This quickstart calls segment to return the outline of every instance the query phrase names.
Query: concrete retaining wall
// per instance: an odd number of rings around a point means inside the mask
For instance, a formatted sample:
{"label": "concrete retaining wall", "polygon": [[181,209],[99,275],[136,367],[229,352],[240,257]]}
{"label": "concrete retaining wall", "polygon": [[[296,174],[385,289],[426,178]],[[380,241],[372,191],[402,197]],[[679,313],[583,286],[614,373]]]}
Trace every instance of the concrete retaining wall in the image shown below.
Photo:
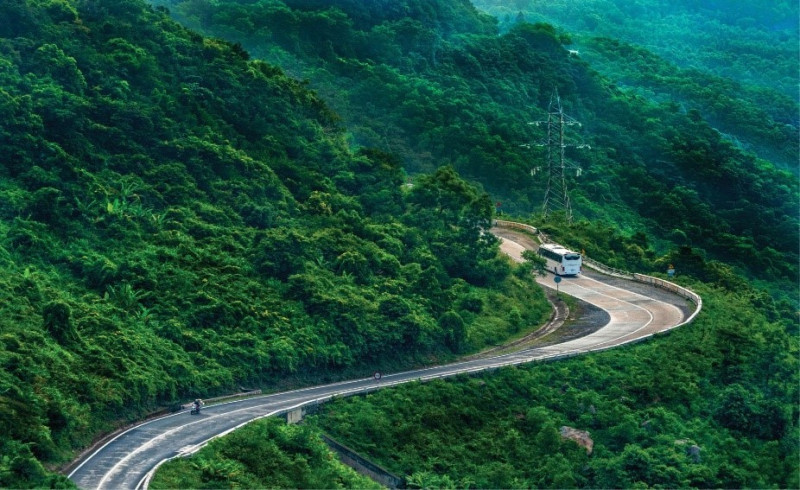
{"label": "concrete retaining wall", "polygon": [[383,468],[369,460],[363,457],[351,449],[326,435],[322,435],[323,439],[328,446],[334,451],[343,463],[353,468],[358,472],[391,489],[401,488],[405,488],[405,480],[389,472]]}

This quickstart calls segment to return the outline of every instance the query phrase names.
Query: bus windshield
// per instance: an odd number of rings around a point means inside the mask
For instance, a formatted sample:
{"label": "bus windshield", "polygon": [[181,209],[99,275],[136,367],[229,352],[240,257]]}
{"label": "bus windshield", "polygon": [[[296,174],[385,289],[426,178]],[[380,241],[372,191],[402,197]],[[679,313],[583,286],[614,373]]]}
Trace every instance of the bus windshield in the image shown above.
{"label": "bus windshield", "polygon": [[570,253],[572,254],[565,254],[564,257],[565,260],[579,260],[580,258],[580,254]]}

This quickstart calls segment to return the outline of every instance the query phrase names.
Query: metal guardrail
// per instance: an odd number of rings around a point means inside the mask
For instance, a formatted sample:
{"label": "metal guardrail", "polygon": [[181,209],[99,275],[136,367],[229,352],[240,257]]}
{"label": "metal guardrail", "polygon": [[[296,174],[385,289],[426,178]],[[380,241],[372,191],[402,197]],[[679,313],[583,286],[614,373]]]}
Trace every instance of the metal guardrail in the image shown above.
{"label": "metal guardrail", "polygon": [[596,271],[604,274],[627,279],[657,287],[674,293],[694,303],[696,308],[685,321],[669,328],[669,330],[691,323],[702,310],[702,298],[696,293],[688,289],[671,282],[655,277],[637,273],[632,273],[622,270],[606,266],[600,262],[584,257],[583,263]]}
{"label": "metal guardrail", "polygon": [[498,220],[494,220],[494,225],[497,226],[515,229],[520,229],[526,231],[535,235],[539,235],[540,233],[538,229],[530,225],[525,224],[516,222],[502,220],[496,219]]}
{"label": "metal guardrail", "polygon": [[635,275],[635,274],[619,269],[614,268],[606,265],[594,260],[584,256],[582,259],[583,264],[592,269],[596,271],[607,275],[629,279],[633,280]]}
{"label": "metal guardrail", "polygon": [[689,289],[668,281],[658,278],[641,274],[633,273],[634,279],[638,282],[649,284],[675,293],[691,301],[695,304],[695,311],[685,321],[670,328],[669,330],[692,323],[702,309],[702,297]]}

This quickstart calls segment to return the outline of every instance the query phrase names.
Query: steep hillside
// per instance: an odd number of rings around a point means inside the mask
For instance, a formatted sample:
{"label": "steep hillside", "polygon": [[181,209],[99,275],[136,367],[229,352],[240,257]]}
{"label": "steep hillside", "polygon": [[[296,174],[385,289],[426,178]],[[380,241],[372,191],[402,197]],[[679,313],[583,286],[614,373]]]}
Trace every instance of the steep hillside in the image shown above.
{"label": "steep hillside", "polygon": [[765,3],[755,0],[735,2],[711,2],[644,0],[635,1],[595,0],[580,2],[521,0],[512,3],[494,0],[474,0],[477,7],[499,18],[502,30],[511,29],[517,22],[547,22],[569,32],[573,50],[617,85],[654,100],[675,102],[689,108],[696,108],[735,145],[748,149],[786,169],[798,174],[798,128],[800,124],[800,111],[798,107],[798,72],[800,68],[800,13],[797,2],[787,0]]}
{"label": "steep hillside", "polygon": [[[544,190],[543,172],[533,172],[544,165],[544,152],[522,146],[542,140],[544,135],[526,123],[541,119],[555,87],[561,93],[566,111],[583,123],[580,139],[594,150],[567,155],[584,168],[580,180],[569,179],[579,217],[609,221],[630,236],[639,231],[660,254],[675,246],[687,247],[688,252],[733,264],[751,277],[783,283],[777,290],[788,290],[798,281],[798,181],[792,174],[739,149],[705,120],[701,112],[670,101],[659,103],[620,89],[563,46],[571,39],[548,25],[519,23],[503,35],[485,32],[488,20],[464,2],[404,2],[410,17],[399,20],[382,12],[360,9],[345,1],[326,2],[325,9],[312,2],[267,0],[246,3],[231,2],[203,3],[169,0],[174,15],[189,26],[241,43],[252,54],[280,64],[296,76],[307,79],[342,115],[355,143],[383,148],[403,157],[403,165],[411,172],[429,169],[448,161],[463,175],[482,184],[505,211],[524,216],[539,210]],[[771,121],[760,117],[752,105],[741,105],[753,131],[797,144],[796,129],[785,134]],[[482,20],[457,33],[440,26],[459,24],[446,15]],[[796,161],[797,149],[787,151]]]}
{"label": "steep hillside", "polygon": [[498,18],[504,29],[521,20],[532,22],[548,22],[562,27],[571,33],[612,38],[642,46],[684,68],[691,67],[745,84],[771,88],[797,101],[798,36],[800,32],[800,5],[790,0],[778,0],[766,3],[755,0],[743,0],[732,2],[714,0],[700,3],[692,0],[587,0],[579,3],[562,0],[517,0],[510,2],[499,0],[472,0],[476,6]]}
{"label": "steep hillside", "polygon": [[[542,224],[550,233],[614,264],[652,271],[674,262],[680,272],[744,294],[745,307],[758,310],[746,325],[722,315],[719,330],[705,330],[717,351],[697,365],[745,387],[718,396],[733,435],[748,432],[750,415],[786,414],[780,391],[792,376],[787,359],[795,359],[796,309],[744,284],[748,275],[794,302],[798,275],[798,184],[794,177],[733,146],[696,112],[672,103],[659,104],[620,90],[563,47],[570,39],[547,25],[522,23],[500,36],[494,20],[477,12],[467,0],[378,2],[333,1],[169,2],[184,23],[228,40],[204,38],[139,0],[13,0],[0,3],[0,312],[0,487],[67,485],[50,471],[102,432],[184,399],[254,386],[271,389],[448,358],[516,334],[517,329],[538,324],[550,309],[529,277],[513,275],[491,236],[483,234],[499,199],[505,211],[528,215],[538,208],[544,183],[531,173],[543,157],[520,146],[542,137],[525,123],[540,118],[556,86],[569,112],[584,122],[583,137],[595,150],[573,157],[585,168],[574,201],[582,221],[569,229],[557,221]],[[764,451],[796,453],[776,442],[794,426],[768,428]],[[746,402],[754,373],[770,372],[755,404]],[[405,168],[414,173],[414,186],[406,186]],[[646,392],[657,408],[660,394]]]}
{"label": "steep hillside", "polygon": [[[725,81],[721,73],[696,78],[634,44],[612,39],[596,40],[594,62],[606,56],[610,66],[633,52],[637,62],[623,73],[633,78],[639,67],[652,66],[654,77],[646,86],[639,77],[623,88],[604,68],[567,52],[578,37],[545,24],[529,24],[511,19],[501,34],[484,30],[490,22],[470,23],[461,33],[439,27],[458,23],[441,15],[446,12],[472,20],[484,18],[463,2],[392,2],[411,14],[403,20],[344,1],[319,3],[290,0],[203,3],[169,0],[170,11],[185,24],[240,43],[253,55],[274,61],[311,85],[343,115],[352,143],[391,149],[411,172],[432,168],[443,160],[490,191],[506,212],[529,217],[540,204],[544,184],[530,170],[542,166],[543,156],[520,147],[543,137],[525,123],[541,118],[555,86],[563,97],[567,112],[583,122],[582,137],[594,150],[570,156],[585,169],[579,181],[569,180],[580,221],[572,226],[531,216],[545,231],[621,268],[662,271],[671,263],[679,270],[678,280],[702,292],[707,306],[696,324],[644,345],[560,363],[505,371],[486,378],[400,388],[328,405],[316,423],[421,487],[712,487],[796,487],[798,482],[797,372],[798,186],[796,178],[737,146],[702,104],[711,104],[738,127],[791,143],[783,157],[796,158],[796,122],[775,117],[773,110],[792,116],[794,101],[769,108],[735,94],[769,96],[752,80]],[[589,431],[596,442],[593,455],[558,437],[561,424]],[[664,94],[694,92],[707,81],[715,82],[684,105]],[[176,464],[176,474],[202,479],[195,462]],[[208,453],[200,457],[201,464],[245,464],[242,457],[215,461]],[[549,6],[580,5],[573,2],[546,2]]]}
{"label": "steep hillside", "polygon": [[[798,414],[798,333],[795,316],[789,311],[781,318],[763,314],[746,289],[726,293],[715,287],[693,284],[704,300],[704,312],[696,322],[648,343],[555,363],[519,367],[477,377],[446,380],[407,386],[326,404],[311,423],[398,475],[405,475],[412,488],[797,488],[800,483]],[[566,426],[583,434],[581,445],[563,436]]]}
{"label": "steep hillside", "polygon": [[41,465],[62,463],[101,432],[181,400],[255,386],[268,389],[330,379],[379,367],[396,368],[475,349],[540,322],[550,308],[528,278],[509,275],[510,265],[498,257],[495,239],[481,233],[493,214],[490,198],[445,167],[418,179],[413,189],[401,191],[404,175],[396,158],[376,150],[350,151],[339,119],[316,94],[272,65],[250,59],[240,46],[201,37],[138,0],[111,2],[18,0],[1,4],[0,49],[0,283],[0,487],[17,487],[56,484]]}

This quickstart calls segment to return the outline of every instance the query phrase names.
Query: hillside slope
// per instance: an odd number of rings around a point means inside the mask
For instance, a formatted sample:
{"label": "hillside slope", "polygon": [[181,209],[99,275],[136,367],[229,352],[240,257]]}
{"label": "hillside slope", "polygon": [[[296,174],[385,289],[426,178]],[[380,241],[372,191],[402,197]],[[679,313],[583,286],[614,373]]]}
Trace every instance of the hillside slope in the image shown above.
{"label": "hillside slope", "polygon": [[[252,54],[279,64],[295,76],[306,79],[341,114],[355,144],[379,147],[402,156],[404,167],[413,173],[449,162],[464,176],[482,184],[506,212],[527,216],[538,211],[544,194],[545,152],[523,146],[543,140],[544,134],[526,123],[542,119],[554,89],[559,89],[567,112],[584,124],[571,142],[591,144],[592,151],[569,151],[567,156],[584,168],[579,179],[567,176],[578,217],[609,222],[629,236],[639,233],[661,255],[683,246],[683,254],[725,261],[750,277],[783,284],[774,291],[789,291],[798,279],[798,182],[794,175],[741,150],[705,120],[700,110],[685,110],[675,101],[656,102],[620,89],[563,46],[570,38],[549,25],[520,23],[499,36],[492,20],[466,2],[399,2],[409,15],[401,19],[389,11],[362,8],[350,1],[319,2],[295,0],[201,3],[178,0],[161,0],[184,24],[242,44]],[[748,111],[741,119],[760,122],[751,130],[796,143],[796,128],[785,135],[773,122]],[[617,258],[621,263],[640,267],[641,257],[634,253]],[[706,276],[688,261],[680,265],[684,272]],[[786,150],[796,161],[798,150]],[[603,250],[587,249],[590,254],[603,254]]]}
{"label": "hillside slope", "polygon": [[314,92],[269,64],[251,59],[239,46],[199,36],[138,0],[113,2],[22,0],[0,3],[0,164],[0,463],[0,487],[55,485],[58,479],[42,469],[65,461],[100,433],[182,400],[238,390],[241,385],[272,389],[384,368],[407,366],[475,349],[537,324],[550,308],[529,278],[512,276],[492,236],[481,234],[493,214],[490,198],[445,167],[419,180],[413,190],[401,191],[404,175],[395,157],[375,150],[350,151],[338,118]]}
{"label": "hillside slope", "polygon": [[548,22],[580,36],[607,37],[644,47],[683,68],[692,68],[751,86],[769,88],[797,101],[797,70],[799,49],[797,39],[800,34],[800,5],[790,0],[777,0],[766,4],[757,0],[742,0],[734,3],[716,0],[700,3],[690,0],[588,0],[578,3],[561,0],[518,0],[514,2],[499,0],[472,0],[478,8],[498,18],[503,29],[522,19],[532,22]]}
{"label": "hillside slope", "polygon": [[768,5],[754,0],[735,2],[710,2],[642,0],[636,2],[612,0],[593,0],[578,3],[553,1],[523,0],[511,4],[494,0],[474,0],[477,7],[499,18],[502,30],[511,29],[517,22],[548,22],[570,33],[571,49],[618,86],[653,100],[674,102],[684,107],[695,108],[734,145],[747,149],[798,175],[798,128],[800,124],[800,110],[798,104],[798,84],[800,33],[798,4],[787,0],[772,2]]}
{"label": "hillside slope", "polygon": [[[587,219],[569,227],[557,220],[536,222],[551,235],[621,268],[663,271],[670,262],[678,269],[678,280],[702,292],[707,306],[697,323],[652,343],[557,364],[505,371],[488,378],[403,388],[328,405],[318,424],[422,487],[630,487],[647,485],[673,487],[797,487],[797,341],[798,185],[795,177],[743,150],[709,124],[706,113],[671,100],[625,90],[568,50],[571,35],[546,25],[518,23],[502,34],[485,30],[489,22],[470,22],[461,33],[439,27],[458,23],[442,16],[449,12],[468,20],[482,17],[465,2],[392,2],[393,8],[407,8],[409,18],[383,17],[380,10],[354,8],[355,2],[277,1],[197,3],[174,0],[167,2],[175,16],[188,25],[240,43],[255,56],[269,59],[317,89],[342,115],[354,144],[377,146],[396,152],[413,173],[447,160],[469,178],[482,183],[507,212],[528,216],[540,203],[544,183],[529,174],[544,159],[519,146],[542,138],[525,124],[541,118],[554,86],[561,92],[568,112],[583,122],[582,136],[594,151],[570,156],[585,168],[579,182],[569,180],[579,215]],[[561,424],[591,431],[597,447],[593,456],[558,437]],[[610,39],[606,55],[632,52],[661,69],[668,65],[642,48]],[[747,111],[742,120],[758,120],[748,101],[734,100],[731,104]],[[708,101],[731,89],[725,84],[708,89]],[[185,462],[183,469],[197,477],[195,462]],[[774,120],[753,129],[771,132]],[[777,302],[760,288],[787,300]]]}

